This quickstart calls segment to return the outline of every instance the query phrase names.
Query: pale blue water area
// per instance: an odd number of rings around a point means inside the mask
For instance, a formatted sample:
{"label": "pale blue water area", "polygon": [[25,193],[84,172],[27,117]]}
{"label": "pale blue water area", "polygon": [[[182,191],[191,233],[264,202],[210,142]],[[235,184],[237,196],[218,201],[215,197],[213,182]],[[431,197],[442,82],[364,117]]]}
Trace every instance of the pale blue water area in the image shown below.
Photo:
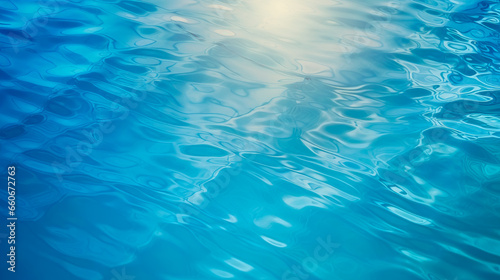
{"label": "pale blue water area", "polygon": [[[370,0],[363,1],[299,0],[73,1],[5,1],[0,1],[0,146],[2,166],[16,165],[17,244],[16,274],[6,271],[6,228],[2,226],[2,279],[102,279],[106,280],[217,279],[278,279],[289,280],[322,279],[412,279],[453,280],[500,279],[500,5],[498,1]],[[8,216],[6,187],[1,189],[2,221]]]}

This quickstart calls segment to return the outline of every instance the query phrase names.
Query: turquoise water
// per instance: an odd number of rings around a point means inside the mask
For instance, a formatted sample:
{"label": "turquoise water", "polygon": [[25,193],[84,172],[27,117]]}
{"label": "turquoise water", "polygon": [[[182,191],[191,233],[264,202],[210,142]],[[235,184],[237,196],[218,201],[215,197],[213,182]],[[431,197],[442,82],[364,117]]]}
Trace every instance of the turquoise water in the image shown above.
{"label": "turquoise water", "polygon": [[[496,1],[435,0],[396,1],[285,0],[225,1],[194,0],[178,1],[5,1],[0,1],[0,148],[3,165],[15,164],[17,185],[16,274],[6,271],[7,233],[2,225],[2,279],[102,279],[106,280],[177,279],[415,279],[452,280],[499,279],[500,271],[500,4]],[[7,191],[1,188],[2,205],[7,205]],[[2,221],[8,216],[2,209]]]}

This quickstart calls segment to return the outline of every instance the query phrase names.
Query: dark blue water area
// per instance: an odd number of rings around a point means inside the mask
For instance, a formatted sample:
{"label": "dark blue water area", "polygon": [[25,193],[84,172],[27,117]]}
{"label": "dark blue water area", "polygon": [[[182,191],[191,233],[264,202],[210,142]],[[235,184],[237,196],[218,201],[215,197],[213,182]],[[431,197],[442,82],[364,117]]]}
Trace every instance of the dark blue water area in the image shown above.
{"label": "dark blue water area", "polygon": [[301,1],[297,0],[77,1],[4,1],[0,2],[0,154],[5,181],[9,165],[16,167],[16,273],[8,272],[7,186],[1,188],[1,279],[101,279],[105,280],[174,279],[375,279],[487,280],[500,278],[500,5],[498,1],[432,0]]}

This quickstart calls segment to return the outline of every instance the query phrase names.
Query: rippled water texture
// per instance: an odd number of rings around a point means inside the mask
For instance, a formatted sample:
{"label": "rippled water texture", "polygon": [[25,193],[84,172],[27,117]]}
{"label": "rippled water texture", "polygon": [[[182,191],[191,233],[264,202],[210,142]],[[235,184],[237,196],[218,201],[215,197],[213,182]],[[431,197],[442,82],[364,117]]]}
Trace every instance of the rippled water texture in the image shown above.
{"label": "rippled water texture", "polygon": [[[13,162],[17,168],[17,274],[5,271],[6,235],[2,225],[2,279],[61,279],[147,280],[167,279],[439,279],[443,280],[500,279],[500,5],[497,1],[371,0],[362,1],[298,0],[74,1],[4,1],[0,1],[0,141],[2,168]],[[6,188],[2,187],[0,199],[7,204]]]}

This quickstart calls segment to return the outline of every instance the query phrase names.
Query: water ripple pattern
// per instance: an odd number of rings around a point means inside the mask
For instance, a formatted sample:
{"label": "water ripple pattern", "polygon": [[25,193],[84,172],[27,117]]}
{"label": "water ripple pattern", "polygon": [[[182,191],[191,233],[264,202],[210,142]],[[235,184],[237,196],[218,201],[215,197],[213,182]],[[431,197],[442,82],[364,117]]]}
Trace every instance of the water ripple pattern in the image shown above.
{"label": "water ripple pattern", "polygon": [[[2,279],[100,279],[104,280],[251,279],[303,280],[307,279],[500,280],[500,5],[497,1],[441,0],[249,0],[169,0],[65,0],[18,1],[0,0],[0,154],[3,165],[17,165],[17,273],[6,271],[6,229],[2,225]],[[2,187],[0,199],[7,206],[7,189]],[[6,220],[5,206],[0,218]]]}

